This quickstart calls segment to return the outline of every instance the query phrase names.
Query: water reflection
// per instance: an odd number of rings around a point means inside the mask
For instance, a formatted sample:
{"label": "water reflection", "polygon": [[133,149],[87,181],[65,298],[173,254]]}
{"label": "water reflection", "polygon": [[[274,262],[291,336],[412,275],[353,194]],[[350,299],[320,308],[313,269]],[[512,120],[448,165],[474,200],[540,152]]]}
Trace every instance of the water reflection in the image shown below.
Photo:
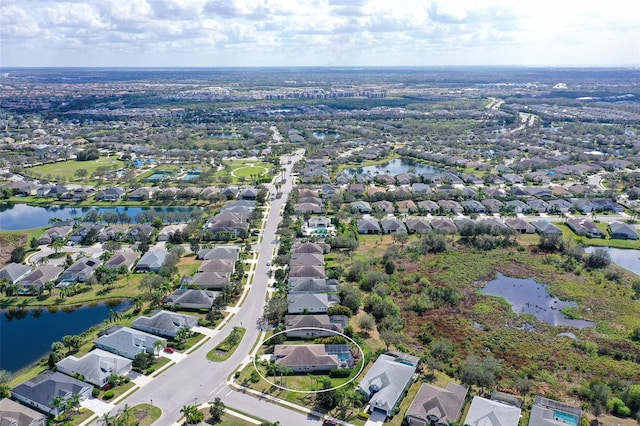
{"label": "water reflection", "polygon": [[512,309],[515,313],[521,313],[532,314],[537,318],[550,324],[556,326],[569,326],[579,328],[594,327],[595,323],[590,321],[569,319],[560,311],[566,307],[578,307],[575,302],[567,301],[563,301],[549,295],[545,284],[539,283],[532,279],[521,279],[508,277],[498,273],[498,278],[487,283],[485,287],[481,290],[482,294],[502,297],[511,305]]}

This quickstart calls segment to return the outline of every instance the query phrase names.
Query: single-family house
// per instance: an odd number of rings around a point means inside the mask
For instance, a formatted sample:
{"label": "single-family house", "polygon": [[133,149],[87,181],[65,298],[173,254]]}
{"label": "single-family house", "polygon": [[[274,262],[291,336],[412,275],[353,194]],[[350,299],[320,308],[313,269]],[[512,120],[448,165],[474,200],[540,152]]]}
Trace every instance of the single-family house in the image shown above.
{"label": "single-family house", "polygon": [[338,333],[342,333],[343,329],[348,323],[348,317],[344,315],[335,315],[316,314],[312,315],[285,315],[286,336],[290,338],[308,338],[327,337],[334,336]]}
{"label": "single-family house", "polygon": [[166,305],[182,309],[203,310],[210,310],[216,298],[221,293],[207,290],[190,289],[178,288],[162,301]]}
{"label": "single-family house", "polygon": [[145,239],[149,240],[153,234],[155,230],[153,226],[146,224],[138,224],[131,227],[126,235],[136,241],[141,241]]}
{"label": "single-family house", "polygon": [[111,332],[98,337],[94,342],[96,347],[107,351],[130,359],[134,359],[136,355],[145,352],[150,354],[154,354],[156,350],[154,343],[160,341],[162,346],[166,346],[166,339],[161,337],[127,327],[122,327],[114,330],[108,330]]}
{"label": "single-family house", "polygon": [[319,253],[293,253],[290,257],[290,261],[289,263],[290,267],[298,266],[302,265],[321,266],[325,266],[325,260],[323,255]]}
{"label": "single-family house", "polygon": [[589,220],[582,218],[571,218],[567,221],[567,225],[575,234],[582,236],[586,236],[590,238],[604,238],[604,234],[594,223]]}
{"label": "single-family house", "polygon": [[135,272],[159,272],[164,264],[167,257],[169,253],[167,249],[163,248],[154,248],[145,253],[138,262],[135,268]]}
{"label": "single-family house", "polygon": [[324,265],[295,265],[290,267],[289,275],[289,279],[300,278],[305,278],[309,277],[314,278],[326,278],[326,273]]}
{"label": "single-family house", "polygon": [[230,211],[222,211],[211,220],[205,224],[205,230],[209,231],[215,240],[224,234],[236,237],[248,235],[249,223],[242,217],[244,216]]}
{"label": "single-family house", "polygon": [[316,253],[325,254],[329,252],[330,248],[328,244],[306,242],[307,243],[294,244],[291,249],[291,253]]}
{"label": "single-family house", "polygon": [[523,177],[517,174],[510,173],[506,173],[502,175],[502,177],[507,183],[512,184],[522,184],[524,181]]}
{"label": "single-family house", "polygon": [[444,388],[426,383],[421,386],[406,414],[406,419],[409,426],[431,426],[433,422],[447,424],[458,420],[468,389],[467,387],[451,382]]}
{"label": "single-family house", "polygon": [[352,213],[370,214],[372,210],[371,211],[371,206],[368,202],[364,201],[356,201],[351,203],[351,209]]}
{"label": "single-family house", "polygon": [[576,425],[580,424],[582,411],[580,407],[562,403],[536,394],[533,406],[532,405],[528,426],[559,426]]}
{"label": "single-family house", "polygon": [[409,214],[417,212],[418,208],[414,201],[409,199],[407,200],[400,200],[396,202],[397,210],[400,213],[405,214]]}
{"label": "single-family house", "polygon": [[118,187],[110,187],[96,194],[95,199],[98,201],[109,201],[113,202],[118,200],[127,192],[123,189]]}
{"label": "single-family house", "polygon": [[392,234],[407,233],[407,230],[403,222],[399,218],[393,217],[386,217],[381,219],[380,224],[384,234]]}
{"label": "single-family house", "polygon": [[537,233],[543,234],[548,236],[551,235],[562,235],[562,230],[557,227],[547,220],[538,220],[530,222],[533,227],[535,228]]}
{"label": "single-family house", "polygon": [[380,355],[367,373],[359,383],[357,390],[365,395],[371,408],[372,412],[379,413],[390,417],[398,405],[405,391],[412,382],[413,377],[416,371],[419,360],[417,358],[391,352]]}
{"label": "single-family house", "polygon": [[196,272],[212,272],[225,273],[232,274],[235,270],[235,266],[236,262],[232,259],[209,259],[203,261]]}
{"label": "single-family house", "polygon": [[419,195],[425,195],[429,193],[430,189],[429,185],[420,182],[416,182],[411,185],[411,190],[414,194]]}
{"label": "single-family house", "polygon": [[373,203],[372,202],[373,207],[377,212],[386,213],[393,213],[395,210],[394,204],[390,201],[384,200],[380,200],[382,201],[377,201]]}
{"label": "single-family house", "polygon": [[86,282],[88,279],[102,263],[100,259],[84,257],[77,260],[58,277],[57,282],[62,285],[72,284],[78,282]]}
{"label": "single-family house", "polygon": [[478,194],[477,190],[471,187],[466,186],[460,190],[460,194],[463,198],[468,199],[477,198]]}
{"label": "single-family house", "polygon": [[47,416],[8,398],[2,398],[0,401],[0,425],[5,426],[46,426],[47,422]]}
{"label": "single-family house", "polygon": [[323,313],[327,314],[329,307],[339,304],[340,300],[339,296],[337,294],[323,293],[296,293],[296,294],[287,294],[288,310],[289,314]]}
{"label": "single-family house", "polygon": [[116,375],[124,376],[131,370],[132,364],[131,360],[121,356],[99,349],[95,349],[80,358],[73,356],[69,356],[56,363],[57,370],[70,376],[80,375],[84,381],[98,387],[102,387],[108,383],[111,376]]}
{"label": "single-family house", "polygon": [[506,201],[504,204],[505,208],[519,214],[529,211],[530,207],[529,205],[528,205],[524,202],[520,200],[509,200],[511,201]]}
{"label": "single-family house", "polygon": [[550,207],[550,206],[546,201],[535,198],[526,201],[526,203],[529,207],[530,210],[533,211],[540,213],[544,213],[548,211]]}
{"label": "single-family house", "polygon": [[365,189],[365,185],[362,183],[355,183],[348,185],[347,190],[350,193],[357,196],[360,196],[364,195]]}
{"label": "single-family house", "polygon": [[548,201],[549,206],[548,213],[568,213],[572,207],[572,203],[566,200],[562,199],[554,199]]}
{"label": "single-family house", "polygon": [[381,229],[380,225],[377,219],[373,217],[366,217],[368,218],[359,219],[357,222],[357,229],[359,234],[376,234],[380,233]]}
{"label": "single-family house", "polygon": [[430,223],[435,232],[443,234],[455,234],[458,232],[458,228],[456,226],[453,221],[447,218],[433,218]]}
{"label": "single-family house", "polygon": [[474,213],[483,214],[487,211],[485,205],[480,202],[476,200],[465,200],[467,201],[463,201],[459,204],[463,207],[465,213]]}
{"label": "single-family house", "polygon": [[509,218],[505,220],[505,224],[512,229],[517,232],[523,234],[531,234],[536,232],[536,228],[527,221],[523,219],[519,218]]}
{"label": "single-family house", "polygon": [[518,426],[520,418],[521,408],[501,402],[484,398],[478,396],[474,396],[466,417],[464,423],[470,426],[498,425],[503,426]]}
{"label": "single-family house", "polygon": [[464,209],[463,208],[459,203],[453,200],[440,200],[437,202],[438,204],[441,212],[446,213],[462,213]]}
{"label": "single-family house", "polygon": [[200,249],[198,253],[198,259],[206,260],[215,259],[232,259],[235,263],[239,258],[240,247],[235,245],[230,245],[224,246],[220,245],[212,248],[204,249]]}
{"label": "single-family house", "polygon": [[81,402],[91,396],[92,385],[58,372],[47,370],[34,378],[24,382],[12,389],[11,392],[13,398],[46,413],[56,416],[65,410],[60,410],[53,405],[54,398],[60,397],[67,401],[74,393],[80,395]]}
{"label": "single-family house", "polygon": [[69,240],[73,242],[78,243],[82,241],[84,237],[90,234],[90,233],[94,233],[94,237],[95,235],[96,239],[100,232],[104,229],[105,225],[95,224],[87,224],[81,226],[71,233]]}
{"label": "single-family house", "polygon": [[275,364],[282,365],[291,368],[294,373],[298,373],[320,371],[328,371],[339,368],[353,368],[353,359],[349,345],[343,344],[335,344],[331,345],[319,344],[304,344],[302,345],[275,345],[274,350]]}
{"label": "single-family house", "polygon": [[324,293],[337,292],[338,290],[337,280],[328,280],[325,278],[318,278],[306,277],[304,278],[289,278],[288,285],[289,283],[289,294],[302,293]]}
{"label": "single-family house", "polygon": [[101,244],[109,240],[123,240],[127,234],[129,230],[129,226],[121,225],[109,225],[102,229],[98,234],[98,240]]}
{"label": "single-family house", "polygon": [[484,227],[491,235],[500,235],[510,229],[509,227],[499,220],[493,217],[488,217],[477,222]]}
{"label": "single-family house", "polygon": [[486,212],[493,213],[499,213],[503,205],[504,204],[500,201],[494,198],[487,198],[481,201],[481,202],[485,207]]}
{"label": "single-family house", "polygon": [[158,189],[159,188],[153,187],[142,187],[134,190],[127,195],[127,200],[134,201],[142,201],[149,200]]}
{"label": "single-family house", "polygon": [[37,266],[35,269],[22,278],[19,282],[20,286],[27,292],[36,293],[42,290],[47,282],[51,281],[55,282],[57,278],[62,272],[64,268],[58,266],[45,264]]}
{"label": "single-family house", "polygon": [[63,226],[55,226],[51,228],[44,232],[42,236],[38,240],[39,245],[46,245],[50,244],[55,240],[60,239],[64,240],[73,230],[73,225],[65,225]]}
{"label": "single-family house", "polygon": [[173,224],[165,226],[161,229],[158,235],[158,241],[163,242],[170,241],[173,236],[176,232],[182,232],[186,228],[187,224],[183,223],[184,224]]}
{"label": "single-family house", "polygon": [[4,267],[0,271],[0,279],[6,279],[9,284],[16,284],[29,273],[32,269],[31,265],[26,265],[15,263],[10,263]]}
{"label": "single-family house", "polygon": [[159,310],[149,317],[141,316],[134,320],[132,327],[135,329],[162,336],[169,337],[175,337],[182,328],[191,329],[198,325],[198,318],[194,316],[163,310]]}
{"label": "single-family house", "polygon": [[323,213],[324,209],[322,204],[318,204],[309,202],[303,202],[301,203],[297,203],[294,207],[294,212],[297,214],[311,213],[312,214],[319,214]]}
{"label": "single-family house", "polygon": [[432,229],[426,217],[408,217],[405,221],[406,227],[409,233],[417,233],[419,234],[428,232]]}
{"label": "single-family house", "polygon": [[638,240],[638,232],[634,227],[629,224],[621,222],[613,222],[609,224],[609,232],[612,239],[619,239]]}
{"label": "single-family house", "polygon": [[118,269],[125,266],[130,272],[138,259],[138,253],[131,250],[120,250],[122,251],[115,252],[111,258],[106,262],[104,264],[105,268]]}
{"label": "single-family house", "polygon": [[197,286],[203,289],[210,289],[221,290],[227,286],[230,283],[231,273],[217,272],[196,272],[193,276],[183,278],[182,284]]}
{"label": "single-family house", "polygon": [[435,202],[431,200],[422,200],[424,201],[419,201],[417,204],[418,209],[423,211],[426,213],[431,213],[438,212],[439,210],[439,205]]}

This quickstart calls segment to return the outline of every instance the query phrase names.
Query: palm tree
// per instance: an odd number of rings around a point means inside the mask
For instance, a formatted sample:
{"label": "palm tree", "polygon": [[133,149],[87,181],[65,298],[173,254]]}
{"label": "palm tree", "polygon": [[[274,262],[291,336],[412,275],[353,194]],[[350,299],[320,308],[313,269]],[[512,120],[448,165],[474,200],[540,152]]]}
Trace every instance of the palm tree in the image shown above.
{"label": "palm tree", "polygon": [[164,345],[163,341],[160,340],[156,340],[153,344],[154,348],[155,353],[156,351],[156,357],[159,357],[160,351],[164,346]]}
{"label": "palm tree", "polygon": [[4,295],[8,295],[7,292],[8,289],[10,284],[9,285],[9,280],[6,278],[1,278],[0,281],[0,292],[2,292],[6,294]]}
{"label": "palm tree", "polygon": [[116,322],[120,320],[122,316],[121,313],[113,309],[112,308],[109,312],[108,319],[109,322]]}
{"label": "palm tree", "polygon": [[80,405],[81,399],[81,395],[77,393],[74,393],[66,400],[65,405],[65,411],[67,410],[76,411]]}
{"label": "palm tree", "polygon": [[198,417],[199,412],[196,406],[192,405],[184,405],[182,409],[180,411],[185,417],[185,423],[188,424],[194,424],[198,423],[199,420],[197,420],[199,416]]}
{"label": "palm tree", "polygon": [[58,254],[61,248],[62,249],[65,245],[65,244],[64,240],[57,238],[51,244],[54,250],[55,254]]}
{"label": "palm tree", "polygon": [[116,416],[111,415],[107,412],[106,414],[105,412],[101,418],[101,421],[103,426],[115,426],[117,421],[118,420]]}
{"label": "palm tree", "polygon": [[55,289],[55,285],[54,281],[49,281],[44,284],[44,290],[45,288],[48,292],[50,297],[52,295],[52,291],[54,287]]}
{"label": "palm tree", "polygon": [[63,412],[66,407],[66,403],[65,399],[61,396],[56,396],[52,399],[51,403],[55,409],[57,413],[57,415],[59,415]]}

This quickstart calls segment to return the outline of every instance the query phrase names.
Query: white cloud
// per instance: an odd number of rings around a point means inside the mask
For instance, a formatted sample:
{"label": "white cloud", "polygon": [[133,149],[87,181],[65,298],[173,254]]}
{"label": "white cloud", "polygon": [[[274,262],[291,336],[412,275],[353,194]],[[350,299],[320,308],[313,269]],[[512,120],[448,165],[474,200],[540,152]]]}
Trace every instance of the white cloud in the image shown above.
{"label": "white cloud", "polygon": [[250,63],[254,65],[337,65],[524,64],[640,64],[640,18],[632,12],[636,0],[618,0],[605,4],[588,0],[539,0],[534,3],[516,0],[134,0],[4,0],[0,11],[0,57],[2,65],[87,65],[112,61],[109,65],[128,65],[152,58],[155,65],[190,65],[188,51],[198,65],[233,65]]}

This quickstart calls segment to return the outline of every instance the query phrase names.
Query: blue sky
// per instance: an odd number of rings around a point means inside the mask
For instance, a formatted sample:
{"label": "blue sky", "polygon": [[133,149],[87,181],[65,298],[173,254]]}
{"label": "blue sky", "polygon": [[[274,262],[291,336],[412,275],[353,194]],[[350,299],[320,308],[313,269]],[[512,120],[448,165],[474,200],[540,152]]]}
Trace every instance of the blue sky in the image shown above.
{"label": "blue sky", "polygon": [[2,0],[0,10],[0,66],[371,66],[494,65],[557,66],[612,66],[623,65],[640,66],[640,16],[636,0],[591,1],[587,0],[202,0]]}

